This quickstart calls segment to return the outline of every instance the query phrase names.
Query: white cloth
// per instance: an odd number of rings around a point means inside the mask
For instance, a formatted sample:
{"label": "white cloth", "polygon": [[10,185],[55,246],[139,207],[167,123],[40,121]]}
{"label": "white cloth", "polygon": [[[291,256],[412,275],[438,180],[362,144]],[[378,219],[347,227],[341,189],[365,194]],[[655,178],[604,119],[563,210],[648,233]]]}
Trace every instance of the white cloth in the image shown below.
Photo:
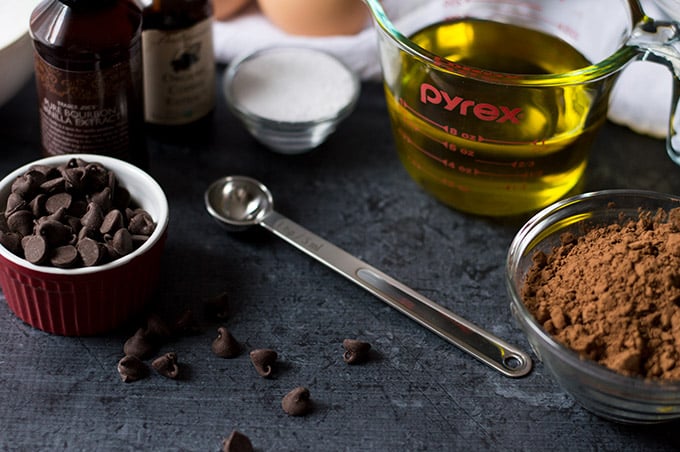
{"label": "white cloth", "polygon": [[[248,54],[259,49],[280,45],[306,46],[325,50],[341,59],[364,80],[379,80],[381,76],[375,29],[369,20],[361,32],[351,36],[306,37],[289,35],[275,27],[262,14],[254,4],[232,20],[216,22],[214,26],[214,37],[216,57],[219,62],[227,63],[241,54]],[[672,84],[670,71],[662,65],[648,62],[634,62],[623,71],[612,94],[609,112],[609,119],[616,123],[627,126],[639,133],[661,138],[667,135],[670,110]],[[666,17],[650,0],[642,0],[643,5],[647,14],[656,18]],[[383,4],[390,3],[392,9],[404,0],[383,0]],[[399,20],[408,21],[408,9]]]}

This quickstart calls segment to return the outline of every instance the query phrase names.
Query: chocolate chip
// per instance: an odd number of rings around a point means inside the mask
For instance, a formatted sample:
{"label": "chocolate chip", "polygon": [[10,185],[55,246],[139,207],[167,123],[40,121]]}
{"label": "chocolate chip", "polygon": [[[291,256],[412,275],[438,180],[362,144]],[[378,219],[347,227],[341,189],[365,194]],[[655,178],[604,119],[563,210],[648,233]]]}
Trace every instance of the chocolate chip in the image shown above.
{"label": "chocolate chip", "polygon": [[185,309],[178,317],[175,321],[172,327],[172,331],[174,335],[192,335],[197,334],[201,331],[194,317],[193,313],[191,309]]}
{"label": "chocolate chip", "polygon": [[124,256],[131,253],[134,249],[132,238],[129,232],[126,228],[121,228],[116,231],[111,240],[111,243],[113,248],[119,256]]}
{"label": "chocolate chip", "polygon": [[250,440],[247,436],[242,433],[235,430],[231,433],[229,437],[223,440],[222,447],[222,452],[253,452],[254,449]]}
{"label": "chocolate chip", "polygon": [[169,352],[153,360],[151,365],[159,374],[172,379],[177,379],[180,372],[176,353],[172,352]]}
{"label": "chocolate chip", "polygon": [[87,206],[85,214],[81,217],[80,221],[82,226],[90,230],[99,230],[102,225],[104,219],[104,215],[103,210],[100,204],[95,202],[90,202]]}
{"label": "chocolate chip", "polygon": [[151,216],[146,212],[139,212],[134,214],[131,218],[129,222],[128,228],[131,234],[135,234],[149,236],[153,233],[155,228],[155,224]]}
{"label": "chocolate chip", "polygon": [[75,266],[78,262],[79,255],[77,250],[75,246],[71,245],[67,245],[54,248],[50,257],[50,262],[54,267],[63,268],[71,268]]}
{"label": "chocolate chip", "polygon": [[96,265],[102,261],[104,254],[104,250],[101,244],[91,238],[86,237],[79,239],[76,246],[82,262],[84,266],[88,267]]}
{"label": "chocolate chip", "polygon": [[118,362],[117,369],[123,382],[132,382],[144,378],[148,375],[148,368],[146,364],[137,357],[128,355],[124,357]]}
{"label": "chocolate chip", "polygon": [[41,193],[37,195],[33,198],[29,204],[29,208],[35,218],[39,218],[46,213],[45,204],[47,199],[46,195]]}
{"label": "chocolate chip", "polygon": [[266,378],[272,375],[274,366],[278,356],[275,350],[269,349],[255,349],[250,352],[250,358],[256,370],[259,375]]}
{"label": "chocolate chip", "polygon": [[112,210],[106,214],[103,220],[99,231],[103,234],[112,234],[124,225],[123,222],[124,222],[122,213],[118,209]]}
{"label": "chocolate chip", "polygon": [[18,210],[7,217],[7,224],[9,231],[18,233],[23,236],[32,234],[34,225],[34,220],[33,216],[31,212],[26,210]]}
{"label": "chocolate chip", "polygon": [[92,230],[88,228],[82,227],[79,231],[77,235],[77,241],[80,241],[86,238],[89,238],[98,242],[103,248],[103,244],[99,242],[101,239],[101,235],[98,230]]}
{"label": "chocolate chip", "polygon": [[21,242],[22,236],[16,233],[7,231],[0,231],[0,245],[4,246],[9,251],[16,255],[23,255],[23,250]]}
{"label": "chocolate chip", "polygon": [[42,236],[36,235],[29,235],[24,237],[21,241],[24,257],[30,263],[38,265],[44,262],[48,256],[48,249],[46,240]]}
{"label": "chocolate chip", "polygon": [[39,188],[42,180],[40,179],[36,179],[36,175],[31,172],[28,172],[17,177],[11,186],[11,192],[21,196],[26,199],[31,199]]}
{"label": "chocolate chip", "polygon": [[351,364],[357,364],[366,361],[371,347],[369,343],[354,339],[343,339],[343,346],[345,350],[343,354],[343,359],[346,363]]}
{"label": "chocolate chip", "polygon": [[61,169],[61,173],[65,183],[65,189],[67,190],[78,191],[83,190],[84,186],[85,170],[81,167],[74,166],[74,167],[68,166]]}
{"label": "chocolate chip", "polygon": [[240,345],[238,342],[225,327],[218,327],[218,337],[213,341],[211,349],[215,355],[225,358],[232,358],[237,356],[240,352]]}
{"label": "chocolate chip", "polygon": [[310,393],[308,389],[304,387],[297,387],[291,391],[282,398],[282,409],[288,414],[292,416],[302,416],[307,414],[312,411],[313,405],[310,397]]}
{"label": "chocolate chip", "polygon": [[62,191],[65,189],[65,182],[63,177],[59,177],[47,180],[40,185],[40,189],[46,193],[54,193]]}
{"label": "chocolate chip", "polygon": [[146,359],[152,356],[155,352],[157,348],[156,344],[147,336],[145,329],[139,328],[135,333],[135,334],[126,340],[123,346],[123,352],[129,356],[134,356],[140,359]]}
{"label": "chocolate chip", "polygon": [[18,211],[26,209],[28,205],[25,199],[21,195],[14,193],[9,193],[5,209],[5,214],[8,218],[12,214]]}
{"label": "chocolate chip", "polygon": [[48,197],[45,204],[45,208],[48,213],[52,213],[56,212],[60,209],[68,210],[71,205],[72,201],[72,195],[66,192],[62,192],[60,193],[56,193]]}
{"label": "chocolate chip", "polygon": [[102,191],[95,193],[88,197],[89,202],[99,205],[101,210],[107,212],[111,210],[112,200],[111,190],[109,187],[105,187]]}
{"label": "chocolate chip", "polygon": [[73,234],[69,227],[55,220],[48,219],[39,223],[36,229],[36,234],[44,237],[49,247],[53,247],[60,246],[70,242]]}
{"label": "chocolate chip", "polygon": [[61,223],[65,220],[66,216],[66,209],[65,207],[61,207],[56,210],[41,218],[39,220],[40,223],[47,220],[52,220]]}
{"label": "chocolate chip", "polygon": [[138,248],[143,244],[149,239],[149,236],[134,234],[135,235],[131,235],[131,238],[133,246],[136,250]]}
{"label": "chocolate chip", "polygon": [[147,319],[146,334],[153,340],[157,342],[163,342],[169,339],[172,335],[172,331],[168,325],[159,315],[155,314],[151,314]]}
{"label": "chocolate chip", "polygon": [[52,179],[50,178],[56,177],[59,173],[55,167],[47,165],[35,164],[37,165],[33,165],[29,168],[29,172],[33,174],[39,174],[43,180]]}

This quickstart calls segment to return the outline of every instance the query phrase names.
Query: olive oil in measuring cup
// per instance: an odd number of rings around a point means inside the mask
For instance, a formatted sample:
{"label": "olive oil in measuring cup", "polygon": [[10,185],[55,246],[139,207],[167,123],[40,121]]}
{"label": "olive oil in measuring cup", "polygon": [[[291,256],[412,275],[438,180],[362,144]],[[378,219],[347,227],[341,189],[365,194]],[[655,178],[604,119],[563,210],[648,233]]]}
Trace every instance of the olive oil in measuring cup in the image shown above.
{"label": "olive oil in measuring cup", "polygon": [[590,146],[598,129],[606,118],[606,102],[596,101],[609,92],[614,77],[586,85],[577,73],[536,82],[531,75],[562,74],[587,66],[591,63],[575,49],[559,38],[518,26],[483,20],[466,19],[434,24],[414,34],[409,39],[438,57],[436,67],[424,65],[414,56],[401,55],[397,89],[385,89],[399,157],[410,175],[429,192],[445,203],[460,210],[477,214],[498,216],[519,214],[539,209],[564,196],[580,181],[586,167]]}

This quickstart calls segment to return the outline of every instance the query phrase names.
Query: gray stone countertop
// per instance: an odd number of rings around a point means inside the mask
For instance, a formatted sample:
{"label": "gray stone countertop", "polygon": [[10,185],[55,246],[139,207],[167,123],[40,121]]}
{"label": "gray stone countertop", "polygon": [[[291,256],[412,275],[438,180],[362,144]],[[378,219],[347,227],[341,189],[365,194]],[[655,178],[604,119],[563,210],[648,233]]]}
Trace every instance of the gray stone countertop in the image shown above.
{"label": "gray stone countertop", "polygon": [[[236,235],[227,233],[206,214],[202,194],[210,182],[226,174],[245,174],[265,182],[274,193],[277,211],[467,319],[528,351],[530,346],[512,318],[503,280],[506,251],[523,219],[501,221],[469,216],[444,206],[419,189],[407,175],[396,157],[381,84],[364,82],[358,108],[321,147],[306,155],[290,156],[275,154],[256,143],[228,112],[221,95],[209,133],[183,143],[165,144],[151,139],[149,173],[158,180],[169,198],[171,218],[158,295],[150,309],[169,319],[188,307],[200,313],[205,302],[227,291],[231,315],[222,323],[247,349],[274,348],[279,354],[279,368],[274,378],[264,379],[256,375],[246,352],[233,359],[217,358],[210,350],[218,325],[201,319],[201,333],[169,342],[161,351],[174,351],[184,365],[185,377],[177,381],[154,375],[134,383],[123,383],[115,369],[124,343],[136,324],[99,337],[57,337],[27,326],[0,302],[0,450],[110,450],[215,451],[234,429],[246,434],[258,451],[571,450],[629,451],[676,450],[680,445],[675,424],[641,427],[616,424],[592,415],[561,390],[536,358],[533,372],[521,379],[506,378],[413,322],[365,291],[262,229]],[[680,169],[666,157],[664,143],[607,123],[597,138],[583,190],[636,187],[680,194]],[[0,109],[0,174],[39,157],[39,135],[34,88],[30,82],[17,97]],[[290,417],[281,410],[281,397],[297,385],[309,388],[316,408],[305,417]],[[365,340],[373,346],[373,358],[363,365],[349,366],[342,361],[342,339],[350,337]]]}

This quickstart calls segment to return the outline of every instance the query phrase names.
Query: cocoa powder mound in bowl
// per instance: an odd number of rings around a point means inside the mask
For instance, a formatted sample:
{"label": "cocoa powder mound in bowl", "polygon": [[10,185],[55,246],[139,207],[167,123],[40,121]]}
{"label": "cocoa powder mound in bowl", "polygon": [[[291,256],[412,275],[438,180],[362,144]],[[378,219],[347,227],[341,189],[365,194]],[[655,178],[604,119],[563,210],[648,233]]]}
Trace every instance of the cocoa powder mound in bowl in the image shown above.
{"label": "cocoa powder mound in bowl", "polygon": [[511,310],[538,357],[564,390],[585,408],[604,418],[625,423],[657,423],[680,418],[680,198],[655,192],[632,190],[605,190],[581,195],[558,202],[535,215],[518,232],[509,249],[506,266],[506,284],[511,300]]}

